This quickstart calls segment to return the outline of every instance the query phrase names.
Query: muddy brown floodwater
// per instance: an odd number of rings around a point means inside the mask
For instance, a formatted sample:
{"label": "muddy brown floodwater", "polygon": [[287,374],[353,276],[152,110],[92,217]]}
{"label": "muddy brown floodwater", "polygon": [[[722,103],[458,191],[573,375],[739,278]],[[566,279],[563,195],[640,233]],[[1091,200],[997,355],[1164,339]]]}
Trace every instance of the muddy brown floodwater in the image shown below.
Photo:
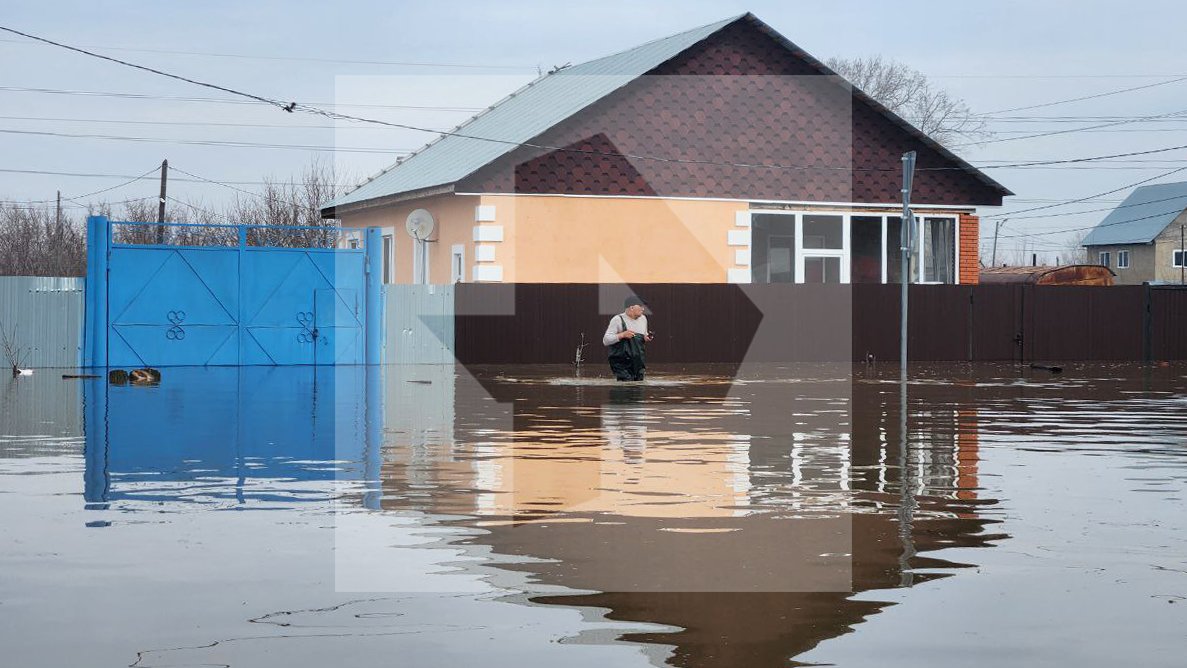
{"label": "muddy brown floodwater", "polygon": [[171,368],[157,387],[110,387],[97,380],[64,380],[50,370],[0,382],[0,637],[4,665],[21,666],[747,666],[1183,666],[1187,642],[1187,365],[1070,364],[1058,375],[1004,364],[913,366],[904,405],[896,368],[856,366],[659,367],[642,384],[614,384],[597,372],[577,377],[570,367]]}

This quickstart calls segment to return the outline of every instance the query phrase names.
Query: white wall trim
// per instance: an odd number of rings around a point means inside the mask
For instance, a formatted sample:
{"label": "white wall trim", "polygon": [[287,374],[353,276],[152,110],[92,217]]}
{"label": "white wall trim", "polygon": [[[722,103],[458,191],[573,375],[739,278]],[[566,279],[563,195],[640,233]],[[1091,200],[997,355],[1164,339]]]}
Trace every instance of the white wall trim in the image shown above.
{"label": "white wall trim", "polygon": [[499,225],[481,225],[473,227],[473,242],[500,242],[504,240],[504,233],[503,226]]}
{"label": "white wall trim", "polygon": [[475,248],[475,262],[494,262],[496,259],[496,246],[492,245],[479,244]]}
{"label": "white wall trim", "polygon": [[743,249],[735,250],[735,264],[744,267],[751,267],[751,250],[749,249],[741,250]]}
{"label": "white wall trim", "polygon": [[[788,200],[773,200],[697,197],[665,196],[596,195],[582,194],[556,194],[494,193],[464,192],[454,194],[468,196],[542,197],[597,198],[603,199],[696,201],[739,202],[751,204],[774,204],[783,205],[885,209],[889,211],[901,210],[901,202],[877,203]],[[947,211],[958,211],[971,213],[980,208],[989,209],[1000,209],[1000,206],[968,204],[933,205],[922,204],[911,204],[912,209],[925,209]],[[760,213],[778,213],[777,210],[761,210]]]}
{"label": "white wall trim", "polygon": [[478,205],[475,209],[475,222],[494,222],[496,219],[496,207],[493,205]]}
{"label": "white wall trim", "polygon": [[749,209],[735,212],[735,225],[739,227],[751,227],[751,218]]}
{"label": "white wall trim", "polygon": [[748,229],[737,230],[737,229],[728,230],[727,242],[729,246],[744,246],[749,247],[751,244],[751,231]]}
{"label": "white wall trim", "polygon": [[747,268],[730,268],[728,271],[727,279],[730,284],[747,284],[751,283],[751,270]]}
{"label": "white wall trim", "polygon": [[501,265],[483,264],[477,264],[472,266],[472,279],[476,282],[503,282],[503,269]]}

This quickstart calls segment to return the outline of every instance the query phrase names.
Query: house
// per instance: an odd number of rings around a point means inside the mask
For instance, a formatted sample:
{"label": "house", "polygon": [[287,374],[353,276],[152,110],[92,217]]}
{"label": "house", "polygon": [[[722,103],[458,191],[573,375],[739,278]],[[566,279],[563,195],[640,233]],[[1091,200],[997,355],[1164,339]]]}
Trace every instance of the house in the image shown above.
{"label": "house", "polygon": [[980,282],[984,284],[1075,285],[1110,286],[1114,284],[1115,273],[1105,266],[1078,264],[1055,266],[1008,266],[981,268],[980,273]]}
{"label": "house", "polygon": [[[322,209],[323,216],[341,219],[343,225],[385,227],[385,276],[397,283],[505,282],[512,283],[713,283],[898,282],[902,155],[914,149],[919,157],[912,195],[920,244],[911,270],[913,282],[976,283],[979,275],[977,206],[999,206],[1009,191],[896,116],[749,13],[647,43],[632,49],[544,75]],[[404,230],[414,211],[419,239]]]}
{"label": "house", "polygon": [[1095,227],[1082,241],[1089,259],[1116,271],[1116,284],[1125,285],[1149,283],[1178,283],[1183,280],[1185,247],[1184,238],[1187,234],[1187,181],[1143,186],[1136,189]]}

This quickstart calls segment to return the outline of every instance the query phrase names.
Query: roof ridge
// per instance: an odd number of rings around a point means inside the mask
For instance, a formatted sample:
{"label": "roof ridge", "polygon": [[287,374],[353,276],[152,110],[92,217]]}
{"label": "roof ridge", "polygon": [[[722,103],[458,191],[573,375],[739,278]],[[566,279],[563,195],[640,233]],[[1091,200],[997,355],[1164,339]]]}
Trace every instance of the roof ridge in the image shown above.
{"label": "roof ridge", "polygon": [[708,28],[716,26],[715,30],[706,37],[739,20],[751,15],[750,11],[742,14],[715,21],[650,40],[631,47],[565,68],[559,72],[571,72],[573,69],[593,64],[646,48],[660,42],[673,39]]}

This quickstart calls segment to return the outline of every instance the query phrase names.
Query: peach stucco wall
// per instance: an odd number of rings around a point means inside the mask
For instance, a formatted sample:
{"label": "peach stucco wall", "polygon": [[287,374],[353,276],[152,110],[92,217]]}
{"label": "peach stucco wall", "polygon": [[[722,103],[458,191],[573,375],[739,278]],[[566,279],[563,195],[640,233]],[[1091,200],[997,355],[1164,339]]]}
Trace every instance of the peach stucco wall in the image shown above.
{"label": "peach stucco wall", "polygon": [[430,283],[445,284],[450,282],[451,247],[455,244],[463,244],[466,248],[466,281],[470,279],[470,268],[474,259],[472,234],[478,197],[447,194],[342,214],[342,225],[349,227],[385,227],[385,234],[391,233],[394,241],[394,261],[393,283],[412,283],[414,243],[405,230],[405,222],[409,213],[418,208],[424,208],[432,213],[437,223],[435,241],[428,244]]}
{"label": "peach stucco wall", "polygon": [[[412,283],[414,244],[404,230],[405,219],[416,207],[430,210],[437,222],[436,242],[429,244],[430,283],[443,284],[451,281],[452,246],[459,243],[465,247],[464,282],[499,281],[506,283],[721,283],[729,281],[732,270],[741,280],[748,280],[749,227],[739,222],[736,214],[750,210],[747,202],[720,200],[676,200],[653,198],[554,196],[537,195],[442,195],[342,214],[343,225],[354,227],[378,226],[392,232],[394,244],[394,283]],[[965,284],[978,282],[978,218],[960,211],[927,211],[929,215],[959,215],[959,278]],[[816,206],[811,209],[837,211],[837,207]],[[476,230],[486,236],[475,242]],[[735,238],[744,243],[730,245]],[[484,220],[477,220],[481,208]]]}
{"label": "peach stucco wall", "polygon": [[482,195],[482,204],[495,207],[496,223],[504,227],[504,241],[495,245],[497,263],[503,267],[505,282],[652,282],[719,283],[727,281],[727,270],[735,264],[734,248],[727,245],[728,231],[735,228],[735,212],[748,210],[746,202],[618,198]]}

